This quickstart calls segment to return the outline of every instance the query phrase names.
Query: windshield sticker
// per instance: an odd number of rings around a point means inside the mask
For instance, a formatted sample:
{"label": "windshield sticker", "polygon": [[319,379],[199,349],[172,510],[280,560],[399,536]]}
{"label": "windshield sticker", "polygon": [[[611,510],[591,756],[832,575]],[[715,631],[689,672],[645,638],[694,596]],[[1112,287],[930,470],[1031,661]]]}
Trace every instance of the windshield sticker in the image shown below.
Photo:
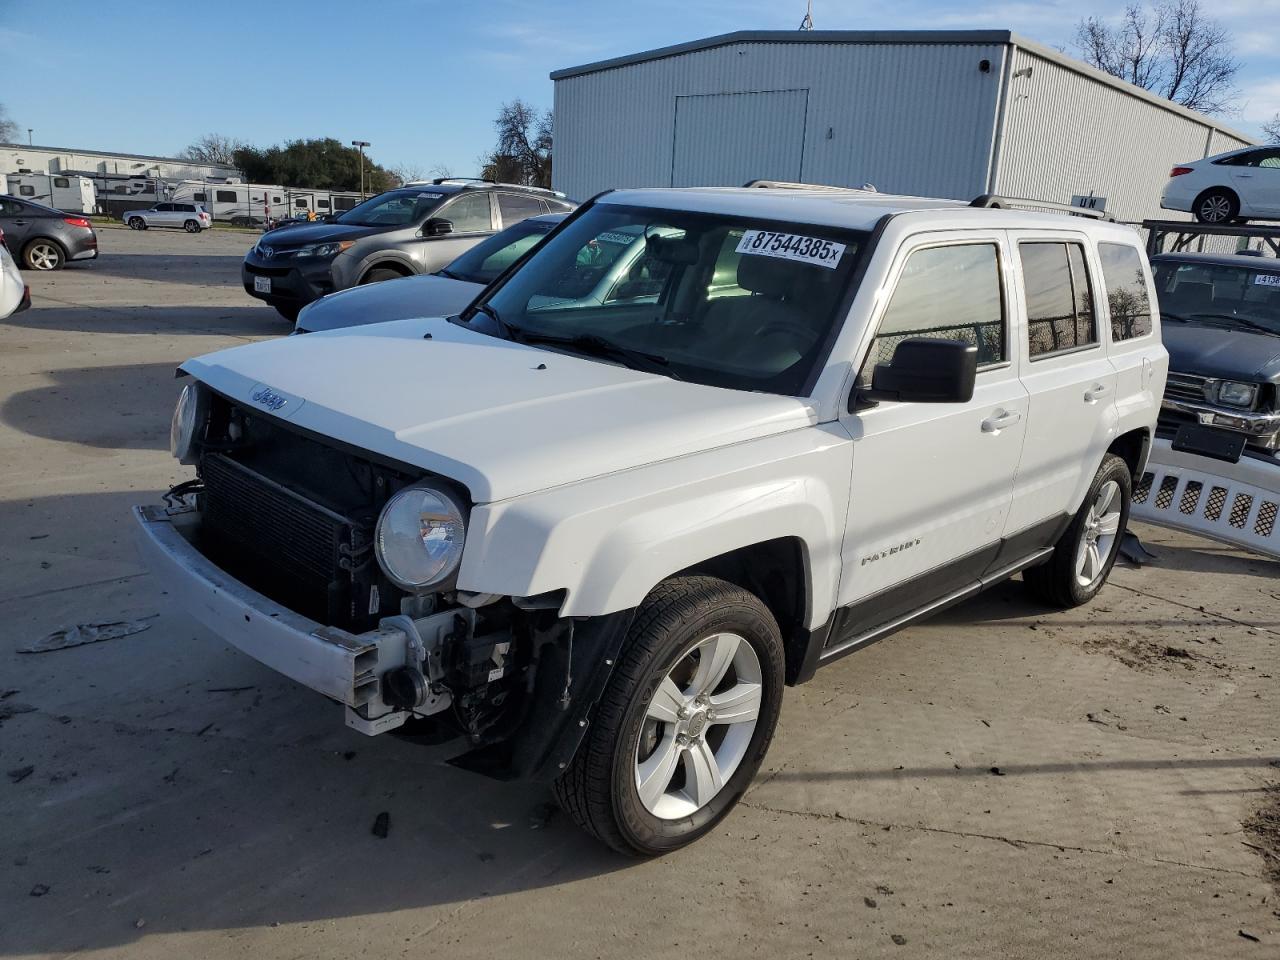
{"label": "windshield sticker", "polygon": [[1257,274],[1254,281],[1255,285],[1275,286],[1280,287],[1280,274]]}
{"label": "windshield sticker", "polygon": [[772,257],[816,265],[833,270],[839,265],[845,250],[844,244],[818,238],[762,230],[746,230],[736,249],[738,253]]}
{"label": "windshield sticker", "polygon": [[421,192],[416,195],[416,199],[441,199],[444,195],[440,193],[428,192]]}
{"label": "windshield sticker", "polygon": [[639,236],[612,232],[606,232],[599,235],[596,239],[600,242],[628,245],[634,242]]}

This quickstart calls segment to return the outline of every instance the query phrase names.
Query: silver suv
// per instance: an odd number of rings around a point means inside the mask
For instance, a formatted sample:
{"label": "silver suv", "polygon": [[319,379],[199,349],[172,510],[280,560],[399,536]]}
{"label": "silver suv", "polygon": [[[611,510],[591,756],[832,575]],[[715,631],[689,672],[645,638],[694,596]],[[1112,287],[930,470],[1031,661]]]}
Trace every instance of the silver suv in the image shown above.
{"label": "silver suv", "polygon": [[148,209],[128,211],[124,215],[125,223],[133,230],[145,230],[151,227],[167,227],[184,229],[189,233],[198,233],[212,226],[212,218],[202,204],[178,202],[161,202]]}
{"label": "silver suv", "polygon": [[241,270],[245,292],[272,305],[280,314],[293,322],[303,306],[329,293],[366,283],[436,272],[477,243],[505,227],[539,214],[568,212],[576,206],[561,194],[544,189],[479,180],[441,179],[429,183],[411,184],[379,195],[326,222],[290,227],[268,233],[247,253]]}

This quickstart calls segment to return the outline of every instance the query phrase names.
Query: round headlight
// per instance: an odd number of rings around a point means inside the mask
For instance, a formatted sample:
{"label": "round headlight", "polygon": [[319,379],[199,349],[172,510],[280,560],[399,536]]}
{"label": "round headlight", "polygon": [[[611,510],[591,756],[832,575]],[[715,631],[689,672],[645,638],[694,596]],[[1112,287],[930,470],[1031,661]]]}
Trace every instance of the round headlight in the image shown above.
{"label": "round headlight", "polygon": [[197,459],[196,444],[198,431],[202,428],[207,417],[207,394],[197,382],[183,387],[172,417],[170,436],[170,447],[172,455],[184,464],[194,464]]}
{"label": "round headlight", "polygon": [[454,574],[460,562],[465,534],[465,517],[461,505],[448,493],[431,486],[413,486],[400,491],[388,501],[381,513],[376,530],[376,557],[388,578],[404,589],[413,591],[440,585]]}

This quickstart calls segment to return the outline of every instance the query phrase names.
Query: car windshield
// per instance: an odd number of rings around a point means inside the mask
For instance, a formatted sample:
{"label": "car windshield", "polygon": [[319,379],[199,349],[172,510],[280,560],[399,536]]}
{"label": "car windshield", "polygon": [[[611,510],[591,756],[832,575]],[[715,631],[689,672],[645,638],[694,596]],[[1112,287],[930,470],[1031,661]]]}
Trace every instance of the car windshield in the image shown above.
{"label": "car windshield", "polygon": [[487,284],[491,282],[533,246],[556,225],[552,222],[533,220],[525,220],[489,238],[473,247],[439,272],[446,277],[479,284]]}
{"label": "car windshield", "polygon": [[867,235],[863,233],[816,225],[768,221],[749,216],[699,213],[601,203],[590,209],[548,241],[482,305],[473,319],[479,329],[494,323],[495,333],[710,385],[793,395],[806,393],[842,319],[843,296]]}
{"label": "car windshield", "polygon": [[416,187],[391,191],[379,195],[361,203],[336,218],[337,223],[361,226],[402,226],[420,222],[446,198],[446,194],[432,189]]}
{"label": "car windshield", "polygon": [[1233,325],[1241,328],[1280,335],[1280,263],[1259,258],[1257,264],[1235,265],[1207,261],[1195,262],[1166,261],[1154,263],[1156,285],[1162,315],[1167,319],[1201,325]]}

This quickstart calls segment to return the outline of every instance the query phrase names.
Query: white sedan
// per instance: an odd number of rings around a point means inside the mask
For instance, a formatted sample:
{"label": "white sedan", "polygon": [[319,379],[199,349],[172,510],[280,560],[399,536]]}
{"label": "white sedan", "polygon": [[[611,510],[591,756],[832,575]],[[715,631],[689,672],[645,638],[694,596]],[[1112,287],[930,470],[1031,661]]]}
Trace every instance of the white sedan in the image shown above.
{"label": "white sedan", "polygon": [[[31,304],[30,293],[15,262],[6,247],[0,245],[0,320],[28,308]],[[0,244],[3,243],[3,234],[0,232]]]}
{"label": "white sedan", "polygon": [[1197,220],[1207,223],[1223,223],[1253,219],[1280,219],[1280,146],[1249,147],[1178,165],[1172,168],[1169,181],[1162,195],[1161,208],[1191,212]]}

